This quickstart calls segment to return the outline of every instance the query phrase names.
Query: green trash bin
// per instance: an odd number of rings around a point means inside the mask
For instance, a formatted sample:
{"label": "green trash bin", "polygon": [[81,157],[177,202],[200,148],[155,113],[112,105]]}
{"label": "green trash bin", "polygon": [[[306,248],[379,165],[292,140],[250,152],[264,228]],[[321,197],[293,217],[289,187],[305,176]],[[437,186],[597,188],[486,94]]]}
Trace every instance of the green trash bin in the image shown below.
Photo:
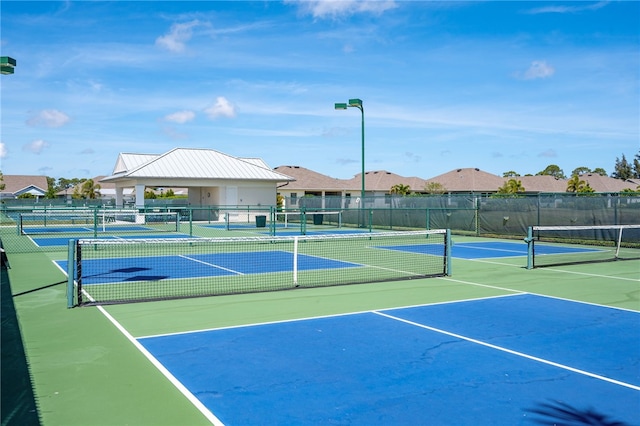
{"label": "green trash bin", "polygon": [[261,228],[267,227],[266,226],[266,216],[264,215],[257,215],[256,218],[256,227]]}
{"label": "green trash bin", "polygon": [[313,224],[316,225],[322,225],[323,223],[323,214],[314,214],[313,217]]}

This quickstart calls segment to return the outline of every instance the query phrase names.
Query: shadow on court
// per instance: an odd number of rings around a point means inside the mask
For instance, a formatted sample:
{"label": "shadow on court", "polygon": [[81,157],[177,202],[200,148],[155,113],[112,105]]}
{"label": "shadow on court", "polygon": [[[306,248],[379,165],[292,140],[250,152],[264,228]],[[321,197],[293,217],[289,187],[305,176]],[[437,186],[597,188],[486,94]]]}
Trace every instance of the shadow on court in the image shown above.
{"label": "shadow on court", "polygon": [[37,406],[32,387],[30,370],[26,357],[11,290],[11,286],[4,255],[0,271],[0,304],[2,325],[1,330],[1,384],[0,389],[1,421],[1,425],[18,425],[25,426],[41,424]]}

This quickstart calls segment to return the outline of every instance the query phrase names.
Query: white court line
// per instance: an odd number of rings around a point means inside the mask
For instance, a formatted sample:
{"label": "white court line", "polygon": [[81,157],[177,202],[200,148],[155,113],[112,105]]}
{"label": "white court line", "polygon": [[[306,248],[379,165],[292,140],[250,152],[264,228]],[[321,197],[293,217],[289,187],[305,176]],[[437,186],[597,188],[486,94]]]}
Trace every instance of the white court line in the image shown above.
{"label": "white court line", "polygon": [[455,303],[486,300],[505,297],[517,296],[528,293],[518,293],[516,294],[511,294],[463,299],[420,304],[409,305],[397,307],[381,308],[377,310],[372,310],[356,311],[345,313],[331,314],[289,319],[260,322],[209,328],[174,332],[140,336],[136,337],[139,339],[181,335],[222,330],[253,327],[267,325],[292,323],[294,322],[330,318],[334,318],[373,313],[379,311],[383,311],[401,309],[407,309],[419,307],[442,305]]}
{"label": "white court line", "polygon": [[567,366],[562,364],[516,351],[461,335],[401,318],[378,311],[373,311],[373,313],[398,321],[421,328],[443,334],[463,340],[483,346],[532,360],[576,373],[584,375],[635,390],[640,392],[640,386],[635,385],[613,379],[583,370]]}
{"label": "white court line", "polygon": [[473,246],[465,245],[465,243],[454,243],[453,246],[482,251],[491,251],[511,253],[517,254],[519,256],[527,256],[526,246],[522,252],[522,250],[508,249],[503,249],[486,247],[478,246]]}
{"label": "white court line", "polygon": [[177,256],[191,261],[204,264],[208,266],[229,272],[230,272],[237,275],[245,275],[244,273],[234,270],[226,268],[223,267],[215,264],[210,263],[196,259],[183,255],[179,255]]}
{"label": "white court line", "polygon": [[589,273],[559,269],[542,268],[543,271],[549,271],[560,272],[569,274],[573,274],[586,276],[599,278],[603,278],[617,280],[631,281],[636,282],[640,282],[640,278],[638,279],[622,277]]}
{"label": "white court line", "polygon": [[[546,272],[558,272],[570,274],[580,275],[598,278],[603,278],[615,280],[630,281],[636,282],[640,282],[640,278],[636,279],[632,278],[620,277],[615,276],[598,274],[575,271],[571,271],[562,269],[557,269],[553,267],[539,268],[535,270]],[[489,261],[485,259],[472,259],[456,258],[457,260],[461,260],[482,263],[492,264],[519,268],[523,269],[525,267],[522,265],[505,263],[493,261]]]}
{"label": "white court line", "polygon": [[96,308],[101,311],[104,316],[143,354],[184,396],[215,426],[224,426],[224,424],[208,409],[174,376],[140,343],[113,317],[101,306],[97,305]]}

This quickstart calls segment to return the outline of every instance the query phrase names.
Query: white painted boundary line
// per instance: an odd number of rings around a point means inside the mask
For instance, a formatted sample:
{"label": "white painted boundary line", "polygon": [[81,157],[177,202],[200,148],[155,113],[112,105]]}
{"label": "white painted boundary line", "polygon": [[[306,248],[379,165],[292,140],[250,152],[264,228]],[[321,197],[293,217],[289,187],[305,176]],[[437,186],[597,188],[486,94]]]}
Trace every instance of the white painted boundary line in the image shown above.
{"label": "white painted boundary line", "polygon": [[174,376],[149,352],[113,317],[101,306],[97,306],[96,308],[101,311],[104,316],[147,358],[187,399],[215,426],[224,426],[224,424],[210,411]]}
{"label": "white painted boundary line", "polygon": [[611,383],[638,391],[640,391],[640,386],[635,385],[613,379],[583,370],[567,366],[562,364],[516,351],[468,337],[461,335],[401,318],[377,311],[373,311],[373,313],[401,322],[421,328],[460,339],[483,346],[511,354],[556,367]]}

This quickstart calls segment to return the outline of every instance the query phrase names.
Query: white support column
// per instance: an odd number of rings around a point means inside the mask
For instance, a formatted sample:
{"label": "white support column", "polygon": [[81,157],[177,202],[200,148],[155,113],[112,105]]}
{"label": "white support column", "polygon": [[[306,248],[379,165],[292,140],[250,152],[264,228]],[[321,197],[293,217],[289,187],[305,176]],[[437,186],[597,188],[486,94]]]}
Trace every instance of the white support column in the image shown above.
{"label": "white support column", "polygon": [[123,188],[121,187],[117,187],[117,185],[115,191],[116,199],[115,204],[116,208],[121,208],[123,205]]}
{"label": "white support column", "polygon": [[144,208],[144,203],[145,185],[137,184],[135,186],[135,202],[136,208]]}

